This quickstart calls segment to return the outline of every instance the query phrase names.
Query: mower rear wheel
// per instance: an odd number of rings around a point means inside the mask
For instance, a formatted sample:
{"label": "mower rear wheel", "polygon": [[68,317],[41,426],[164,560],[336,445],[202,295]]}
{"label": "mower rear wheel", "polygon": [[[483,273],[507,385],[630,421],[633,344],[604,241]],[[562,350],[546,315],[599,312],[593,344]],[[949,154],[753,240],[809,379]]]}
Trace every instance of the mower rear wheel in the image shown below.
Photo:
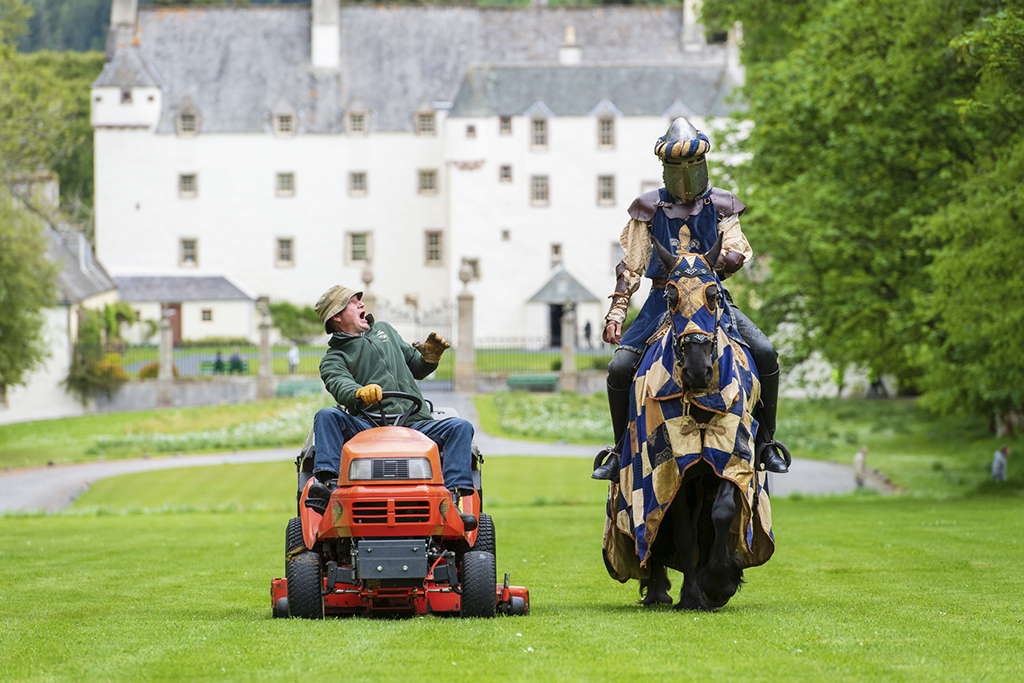
{"label": "mower rear wheel", "polygon": [[290,616],[311,619],[323,619],[324,615],[322,562],[318,553],[307,551],[298,554],[286,564],[288,608]]}
{"label": "mower rear wheel", "polygon": [[480,513],[479,518],[479,522],[476,541],[473,550],[490,553],[492,555],[496,556],[496,540],[494,524],[490,515],[485,513]]}
{"label": "mower rear wheel", "polygon": [[471,551],[464,554],[460,576],[462,596],[461,601],[461,617],[494,617],[496,609],[496,567],[494,555],[486,552],[476,551]]}
{"label": "mower rear wheel", "polygon": [[295,550],[305,549],[305,544],[301,520],[298,516],[289,520],[286,531],[286,558],[290,556]]}

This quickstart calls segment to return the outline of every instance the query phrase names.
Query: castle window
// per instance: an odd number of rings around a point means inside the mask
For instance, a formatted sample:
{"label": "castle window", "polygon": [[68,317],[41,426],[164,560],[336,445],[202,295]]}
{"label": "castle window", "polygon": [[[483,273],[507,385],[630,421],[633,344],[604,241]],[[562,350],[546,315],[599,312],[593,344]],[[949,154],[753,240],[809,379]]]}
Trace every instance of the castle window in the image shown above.
{"label": "castle window", "polygon": [[547,121],[543,119],[534,119],[532,122],[532,131],[531,146],[534,148],[546,148],[548,143],[548,134]]}
{"label": "castle window", "polygon": [[197,197],[198,191],[198,183],[196,174],[179,174],[179,198],[193,198]]}
{"label": "castle window", "polygon": [[276,195],[282,197],[287,197],[294,196],[295,192],[295,178],[294,173],[277,173]]}
{"label": "castle window", "polygon": [[416,134],[421,135],[431,136],[435,135],[435,115],[432,113],[420,113],[416,115]]}
{"label": "castle window", "polygon": [[500,166],[499,173],[499,182],[512,182],[512,167],[509,165]]}
{"label": "castle window", "polygon": [[180,239],[180,246],[179,265],[185,267],[196,267],[198,264],[198,240],[192,238]]}
{"label": "castle window", "polygon": [[558,243],[552,243],[550,251],[551,263],[551,267],[554,268],[562,263],[562,245]]}
{"label": "castle window", "polygon": [[349,194],[352,196],[365,196],[367,193],[367,176],[366,172],[351,172],[349,178]]}
{"label": "castle window", "polygon": [[294,265],[294,244],[292,238],[282,238],[277,240],[276,263],[277,267],[289,267]]}
{"label": "castle window", "polygon": [[531,205],[536,206],[547,206],[549,203],[549,191],[548,176],[533,176],[531,180]]}
{"label": "castle window", "polygon": [[614,176],[598,176],[598,191],[597,204],[603,206],[615,205],[615,181]]}
{"label": "castle window", "polygon": [[419,177],[418,186],[418,192],[421,194],[436,194],[437,190],[437,172],[434,170],[420,170],[418,173]]}
{"label": "castle window", "polygon": [[466,138],[476,138],[476,125],[466,125]]}
{"label": "castle window", "polygon": [[442,232],[438,231],[426,231],[426,247],[425,254],[426,265],[431,266],[443,265]]}
{"label": "castle window", "polygon": [[132,93],[131,89],[121,89],[121,95],[120,100],[121,104],[132,104]]}
{"label": "castle window", "polygon": [[366,118],[364,114],[360,113],[352,113],[349,117],[349,132],[353,134],[365,134],[366,130]]}
{"label": "castle window", "polygon": [[357,233],[349,233],[346,247],[346,262],[350,264],[364,262],[372,256],[371,251],[370,235],[367,231]]}
{"label": "castle window", "polygon": [[202,309],[201,316],[202,314],[202,321],[207,322],[212,322],[213,318],[212,309]]}
{"label": "castle window", "polygon": [[601,118],[598,122],[598,147],[604,149],[613,149],[615,144],[614,129],[614,118]]}
{"label": "castle window", "polygon": [[499,135],[512,135],[512,116],[501,116],[499,123]]}

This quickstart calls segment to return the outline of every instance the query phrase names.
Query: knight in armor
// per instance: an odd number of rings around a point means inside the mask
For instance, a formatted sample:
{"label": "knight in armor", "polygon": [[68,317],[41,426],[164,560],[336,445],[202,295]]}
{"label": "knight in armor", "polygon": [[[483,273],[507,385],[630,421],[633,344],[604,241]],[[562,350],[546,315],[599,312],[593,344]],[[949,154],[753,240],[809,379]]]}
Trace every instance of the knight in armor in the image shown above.
{"label": "knight in armor", "polygon": [[[604,341],[618,346],[609,365],[607,387],[615,444],[601,453],[608,458],[594,470],[593,479],[617,480],[623,437],[628,425],[630,388],[650,337],[659,329],[667,314],[663,293],[668,277],[653,247],[654,239],[672,253],[706,253],[722,237],[721,255],[714,267],[723,281],[741,268],[753,253],[741,229],[739,219],[746,207],[733,193],[709,186],[706,155],[711,149],[709,138],[684,118],[677,118],[655,145],[654,153],[662,160],[664,187],[637,197],[628,210],[630,218],[619,238],[625,255],[616,268],[616,285],[609,311],[605,319]],[[749,347],[761,382],[761,400],[754,414],[759,424],[755,444],[755,467],[782,474],[789,469],[774,440],[780,369],[777,352],[768,338],[736,307],[726,289],[724,298],[730,307],[734,328],[725,331]],[[651,279],[651,292],[626,334],[621,334],[629,302],[644,277]]]}

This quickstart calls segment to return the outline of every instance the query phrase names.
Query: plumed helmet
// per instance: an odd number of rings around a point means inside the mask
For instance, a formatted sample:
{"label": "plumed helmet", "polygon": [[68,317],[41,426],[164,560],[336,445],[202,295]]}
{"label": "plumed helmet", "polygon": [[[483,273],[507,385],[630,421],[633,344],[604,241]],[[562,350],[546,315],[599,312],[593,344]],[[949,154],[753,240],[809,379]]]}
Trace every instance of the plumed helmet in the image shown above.
{"label": "plumed helmet", "polygon": [[654,151],[663,162],[663,178],[665,186],[676,200],[687,203],[705,195],[709,189],[706,155],[711,149],[710,142],[707,136],[695,128],[687,119],[681,117],[674,120],[664,135],[658,139]]}

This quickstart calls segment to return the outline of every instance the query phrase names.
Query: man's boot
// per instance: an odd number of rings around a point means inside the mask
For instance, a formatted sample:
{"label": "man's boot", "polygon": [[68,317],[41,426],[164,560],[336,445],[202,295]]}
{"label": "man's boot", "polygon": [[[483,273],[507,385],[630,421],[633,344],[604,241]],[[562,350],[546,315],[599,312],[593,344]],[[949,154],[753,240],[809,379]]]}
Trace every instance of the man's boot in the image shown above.
{"label": "man's boot", "polygon": [[315,478],[308,491],[305,506],[323,516],[327,508],[332,491],[336,488],[339,474],[330,472],[319,472],[315,474]]}
{"label": "man's boot", "polygon": [[774,441],[780,374],[778,367],[774,372],[760,378],[761,386],[761,400],[757,412],[757,416],[759,424],[755,441],[755,468],[781,474],[788,472],[791,458],[787,448],[783,443]]}
{"label": "man's boot", "polygon": [[621,451],[628,422],[629,401],[631,396],[630,390],[618,390],[608,386],[607,391],[615,441],[615,446],[603,449],[597,456],[594,463],[595,469],[592,475],[592,479],[618,482],[621,459]]}
{"label": "man's boot", "polygon": [[477,528],[478,524],[477,517],[470,513],[465,512],[463,506],[463,498],[473,496],[474,490],[467,490],[463,491],[453,490],[451,492],[455,506],[463,523],[465,531],[472,531]]}

